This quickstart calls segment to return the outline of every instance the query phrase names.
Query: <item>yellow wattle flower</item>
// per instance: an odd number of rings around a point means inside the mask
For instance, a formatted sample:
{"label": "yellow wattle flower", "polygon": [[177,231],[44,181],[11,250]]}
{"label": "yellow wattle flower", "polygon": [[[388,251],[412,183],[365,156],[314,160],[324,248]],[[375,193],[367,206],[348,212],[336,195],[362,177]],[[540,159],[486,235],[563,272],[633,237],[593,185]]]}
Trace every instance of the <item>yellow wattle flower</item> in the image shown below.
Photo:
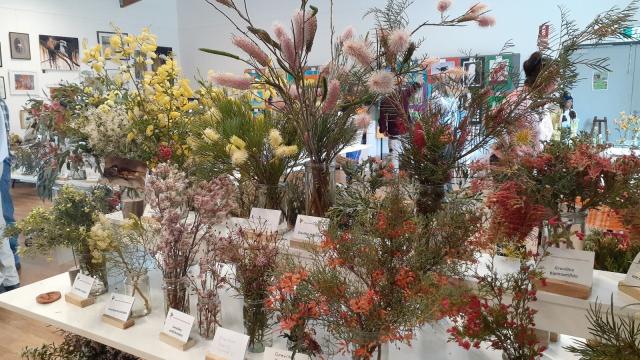
{"label": "yellow wattle flower", "polygon": [[149,125],[146,130],[146,134],[149,138],[150,137],[152,136],[154,132],[154,128],[153,125]]}
{"label": "yellow wattle flower", "polygon": [[135,138],[135,133],[131,132],[127,134],[127,140],[128,142],[132,142]]}

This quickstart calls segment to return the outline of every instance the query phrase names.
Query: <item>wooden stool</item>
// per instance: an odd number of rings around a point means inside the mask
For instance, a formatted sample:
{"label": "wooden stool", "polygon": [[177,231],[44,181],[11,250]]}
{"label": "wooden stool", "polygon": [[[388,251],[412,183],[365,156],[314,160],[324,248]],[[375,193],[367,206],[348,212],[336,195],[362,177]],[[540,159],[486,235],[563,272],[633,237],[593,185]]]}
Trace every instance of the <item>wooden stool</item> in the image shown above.
{"label": "wooden stool", "polygon": [[600,141],[600,137],[603,133],[602,130],[603,124],[604,126],[605,142],[608,142],[608,134],[609,136],[608,129],[608,124],[607,117],[602,118],[604,119],[598,119],[595,115],[594,117],[591,130],[591,135],[592,139],[597,125],[598,131],[598,142]]}

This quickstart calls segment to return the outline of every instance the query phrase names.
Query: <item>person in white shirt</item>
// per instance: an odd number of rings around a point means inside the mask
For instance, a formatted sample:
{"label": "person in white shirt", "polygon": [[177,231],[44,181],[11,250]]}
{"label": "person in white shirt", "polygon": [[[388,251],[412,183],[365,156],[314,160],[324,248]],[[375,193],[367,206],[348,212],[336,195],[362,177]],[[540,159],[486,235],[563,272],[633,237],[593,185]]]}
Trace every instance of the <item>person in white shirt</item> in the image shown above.
{"label": "person in white shirt", "polygon": [[[20,285],[19,275],[16,267],[14,254],[10,245],[9,238],[4,237],[0,237],[0,293],[18,288]],[[0,121],[0,164],[9,157],[9,149],[8,136],[5,136],[7,129],[6,130],[7,125],[5,121]],[[2,207],[0,207],[0,234],[2,234],[6,226],[6,223],[2,214]],[[5,113],[7,108],[3,100],[0,99],[0,108]],[[4,166],[0,166],[0,176],[2,176]],[[9,114],[1,114],[5,116]]]}
{"label": "person in white shirt", "polygon": [[570,129],[570,133],[572,138],[577,136],[578,131],[579,127],[579,120],[576,112],[574,109],[574,100],[570,94],[566,93],[564,96],[563,112],[561,122],[561,127]]}

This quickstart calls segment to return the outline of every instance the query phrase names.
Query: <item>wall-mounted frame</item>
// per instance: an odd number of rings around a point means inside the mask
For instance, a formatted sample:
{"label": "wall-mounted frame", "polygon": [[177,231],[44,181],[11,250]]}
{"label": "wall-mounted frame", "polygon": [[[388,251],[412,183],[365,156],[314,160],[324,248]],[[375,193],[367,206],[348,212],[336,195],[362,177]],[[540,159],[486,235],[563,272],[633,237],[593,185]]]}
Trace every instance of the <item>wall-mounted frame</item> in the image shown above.
{"label": "wall-mounted frame", "polygon": [[0,66],[1,68],[3,64],[2,59],[2,55],[1,42],[0,45]]}
{"label": "wall-mounted frame", "polygon": [[38,96],[37,74],[36,72],[22,71],[10,71],[9,73],[10,93],[13,95],[23,95]]}
{"label": "wall-mounted frame", "polygon": [[11,59],[18,60],[31,60],[30,43],[30,38],[28,33],[24,33],[10,32],[9,37]]}
{"label": "wall-mounted frame", "polygon": [[1,76],[0,77],[0,98],[5,99],[6,99],[6,91],[5,78]]}
{"label": "wall-mounted frame", "polygon": [[[96,34],[97,38],[97,42],[102,48],[102,53],[104,56],[104,50],[111,47],[110,42],[110,40],[112,36],[118,34],[115,32],[101,31],[97,31]],[[128,33],[120,33],[123,38],[129,35],[128,34]],[[128,60],[128,58],[123,58],[123,60]]]}
{"label": "wall-mounted frame", "polygon": [[26,129],[30,128],[33,124],[34,119],[33,118],[29,111],[22,109],[24,110],[20,110],[20,128],[22,129]]}
{"label": "wall-mounted frame", "polygon": [[48,35],[39,35],[39,46],[41,66],[44,71],[78,71],[80,68],[80,48],[78,38]]}

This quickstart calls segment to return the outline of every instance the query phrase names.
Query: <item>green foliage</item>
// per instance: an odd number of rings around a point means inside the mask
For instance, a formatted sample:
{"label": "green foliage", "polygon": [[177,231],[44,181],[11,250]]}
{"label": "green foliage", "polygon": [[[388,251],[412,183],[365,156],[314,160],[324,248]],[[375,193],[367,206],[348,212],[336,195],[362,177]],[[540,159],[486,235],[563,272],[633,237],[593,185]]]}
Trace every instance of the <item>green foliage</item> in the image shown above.
{"label": "green foliage", "polygon": [[640,325],[633,316],[623,317],[618,316],[614,313],[613,298],[612,295],[611,305],[605,312],[601,304],[597,303],[589,309],[587,316],[590,325],[589,330],[591,340],[585,341],[576,341],[576,345],[564,348],[568,351],[579,356],[581,360],[635,360],[640,358]]}
{"label": "green foliage", "polygon": [[379,8],[375,7],[368,9],[363,18],[373,14],[376,21],[377,27],[380,29],[397,29],[406,27],[409,23],[409,20],[407,10],[413,4],[414,0],[387,0],[383,8]]}
{"label": "green foliage", "polygon": [[604,233],[600,231],[593,231],[584,239],[584,251],[595,251],[595,258],[594,269],[599,270],[626,274],[635,257],[640,251],[640,244],[633,242],[629,243],[629,239],[621,234]]}
{"label": "green foliage", "polygon": [[57,345],[54,343],[44,344],[39,347],[26,347],[21,354],[21,358],[25,360],[135,360],[139,358],[80,336],[65,332],[62,332],[64,338],[63,342]]}

